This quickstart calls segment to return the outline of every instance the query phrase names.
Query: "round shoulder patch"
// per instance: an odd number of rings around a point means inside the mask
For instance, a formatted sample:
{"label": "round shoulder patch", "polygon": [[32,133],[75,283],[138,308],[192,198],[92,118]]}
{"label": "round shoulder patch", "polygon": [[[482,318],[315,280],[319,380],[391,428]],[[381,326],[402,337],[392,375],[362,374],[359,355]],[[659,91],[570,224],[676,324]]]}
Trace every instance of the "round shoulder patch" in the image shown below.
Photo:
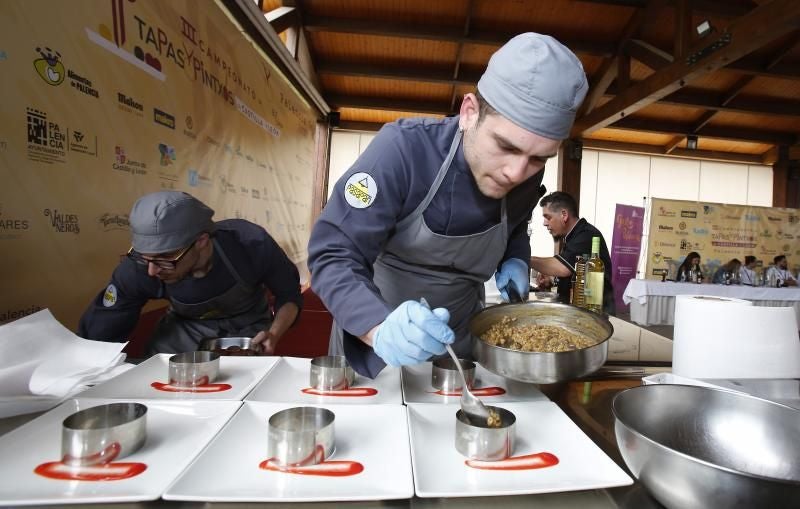
{"label": "round shoulder patch", "polygon": [[377,185],[374,179],[369,174],[362,172],[358,172],[349,177],[344,187],[344,195],[347,202],[351,207],[358,208],[368,208],[374,201],[378,192]]}
{"label": "round shoulder patch", "polygon": [[104,293],[103,298],[103,307],[110,307],[114,306],[117,300],[117,290],[114,284],[109,284]]}

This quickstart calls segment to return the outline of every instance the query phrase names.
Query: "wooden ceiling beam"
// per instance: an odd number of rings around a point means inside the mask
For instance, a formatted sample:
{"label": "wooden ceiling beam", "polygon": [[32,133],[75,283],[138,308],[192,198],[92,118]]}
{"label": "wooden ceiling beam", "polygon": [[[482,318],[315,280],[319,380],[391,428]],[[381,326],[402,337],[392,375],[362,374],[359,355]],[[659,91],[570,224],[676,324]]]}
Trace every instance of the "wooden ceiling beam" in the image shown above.
{"label": "wooden ceiling beam", "polygon": [[[541,27],[525,27],[513,32],[472,31],[468,36],[464,36],[462,28],[449,26],[412,26],[408,24],[375,20],[363,20],[317,16],[304,14],[304,28],[311,32],[332,32],[440,41],[444,42],[483,45],[500,46],[522,31],[541,31]],[[599,56],[611,56],[614,52],[614,45],[610,43],[599,43],[577,38],[573,39],[559,39],[562,43],[577,53]]]}
{"label": "wooden ceiling beam", "polygon": [[[791,145],[797,142],[797,136],[792,133],[779,132],[745,128],[720,126],[706,126],[696,132],[698,136],[718,139],[735,140],[748,142],[787,145]],[[685,123],[634,117],[627,117],[608,127],[616,129],[631,130],[679,135],[691,134],[694,127],[693,123]]]}
{"label": "wooden ceiling beam", "polygon": [[282,6],[264,14],[266,19],[275,31],[275,32],[279,34],[289,28],[296,26],[299,22],[299,17],[297,9],[293,7]]}
{"label": "wooden ceiling beam", "polygon": [[[339,108],[353,108],[377,110],[402,111],[443,115],[448,114],[449,105],[445,102],[406,100],[397,100],[373,97],[339,96],[326,96],[327,103]],[[718,139],[743,141],[754,143],[761,143],[785,145],[792,145],[798,142],[798,137],[792,133],[778,132],[744,128],[706,125],[696,131],[697,136]],[[694,132],[695,124],[655,120],[643,118],[630,117],[622,120],[612,126],[614,128],[683,136]]]}
{"label": "wooden ceiling beam", "polygon": [[789,147],[784,147],[776,146],[767,151],[762,154],[763,164],[768,165],[773,165],[781,158],[781,152],[783,152],[785,157],[792,161],[800,161],[800,144]]}
{"label": "wooden ceiling beam", "polygon": [[405,67],[382,65],[370,65],[342,62],[322,62],[317,65],[316,70],[319,74],[328,74],[333,75],[363,77],[448,85],[453,86],[475,86],[482,73],[459,71],[459,78],[453,79],[451,70],[438,69],[422,70],[418,67]]}
{"label": "wooden ceiling beam", "polygon": [[708,124],[711,120],[719,111],[713,110],[707,110],[702,114],[700,118],[693,123],[691,131],[688,131],[692,134],[699,134],[699,131]]}
{"label": "wooden ceiling beam", "polygon": [[[725,92],[724,97],[719,101],[720,106],[725,107],[729,105],[748,85],[756,79],[756,76],[751,75],[747,75],[742,77],[731,87]],[[798,41],[798,36],[796,33],[788,42],[783,44],[781,48],[771,56],[764,68],[769,69],[777,65],[780,60],[794,48]],[[706,111],[695,125],[693,132],[697,132],[710,122],[719,111],[715,109],[711,109]],[[786,111],[785,107],[781,110]]]}
{"label": "wooden ceiling beam", "polygon": [[596,106],[599,101],[606,93],[610,85],[616,78],[619,70],[618,57],[612,57],[604,60],[596,74],[597,78],[593,79],[590,85],[589,90],[580,109],[581,114],[586,114],[591,112]]}
{"label": "wooden ceiling beam", "polygon": [[336,95],[330,95],[325,97],[328,103],[338,108],[354,108],[376,110],[382,110],[423,113],[443,115],[447,114],[450,105],[446,102],[393,99],[381,97],[363,97]]}
{"label": "wooden ceiling beam", "polygon": [[720,102],[720,106],[724,107],[730,104],[742,91],[748,85],[756,78],[753,76],[745,76],[741,78],[731,87],[724,92],[724,96]]}
{"label": "wooden ceiling beam", "polygon": [[759,59],[753,58],[745,58],[727,66],[726,69],[761,77],[796,80],[800,80],[800,66],[794,63],[778,64],[769,69],[765,69]]}
{"label": "wooden ceiling beam", "polygon": [[[468,2],[462,34],[465,38],[469,35],[474,5],[474,0],[469,0]],[[459,75],[461,62],[463,54],[464,46],[464,42],[459,42],[452,74],[452,79],[456,80]],[[457,97],[457,89],[455,83],[451,87],[450,112],[454,111]]]}
{"label": "wooden ceiling beam", "polygon": [[692,6],[689,0],[676,0],[675,5],[675,12],[674,16],[675,20],[673,51],[672,55],[676,59],[684,57],[687,53],[692,41],[693,28],[692,25]]}
{"label": "wooden ceiling beam", "polygon": [[652,19],[657,11],[667,0],[651,0],[646,3],[645,8],[637,9],[628,20],[617,42],[613,56],[605,59],[600,68],[595,74],[586,97],[579,111],[579,115],[585,115],[594,109],[613,81],[619,77],[623,81],[627,81],[629,77],[629,64],[627,68],[628,75],[620,76],[620,70],[626,71],[624,59],[628,58],[624,51],[626,43],[640,31],[645,22]]}
{"label": "wooden ceiling beam", "polygon": [[664,154],[670,154],[674,149],[678,148],[678,146],[685,138],[685,136],[675,136],[672,140],[663,147]]}
{"label": "wooden ceiling beam", "polygon": [[800,4],[795,0],[771,0],[735,20],[723,31],[700,41],[691,48],[688,57],[672,63],[639,83],[623,91],[609,102],[577,120],[572,132],[572,137],[584,137],[599,129],[608,126],[681,88],[692,81],[715,71],[761,47],[765,44],[795,29],[800,21]]}
{"label": "wooden ceiling beam", "polygon": [[[437,84],[452,86],[475,86],[481,74],[477,72],[465,72],[462,68],[457,79],[452,79],[452,72],[444,69],[436,70],[421,70],[417,67],[404,67],[381,65],[370,65],[342,62],[322,62],[315,67],[318,74],[323,75],[349,76]],[[788,117],[800,117],[800,101],[779,100],[753,97],[737,97],[723,105],[726,99],[712,92],[684,88],[659,100],[659,104],[709,109],[719,111]],[[611,96],[616,95],[619,91],[613,84],[608,91]]]}
{"label": "wooden ceiling beam", "polygon": [[779,155],[780,148],[778,146],[774,146],[762,154],[762,163],[768,165],[772,165],[776,163],[778,159]]}
{"label": "wooden ceiling beam", "polygon": [[341,120],[337,128],[333,128],[336,130],[357,131],[372,132],[376,132],[380,130],[384,123],[361,121]]}
{"label": "wooden ceiling beam", "polygon": [[780,61],[795,48],[800,41],[800,31],[797,31],[776,51],[771,55],[769,61],[763,66],[767,71],[777,66]]}
{"label": "wooden ceiling beam", "polygon": [[780,100],[751,97],[737,97],[728,101],[725,95],[721,100],[716,93],[685,89],[669,95],[659,101],[658,104],[693,107],[716,110],[717,111],[775,116],[796,117],[800,116],[800,101],[792,100]]}
{"label": "wooden ceiling beam", "polygon": [[674,60],[673,56],[666,52],[644,41],[636,39],[633,39],[627,42],[626,51],[630,56],[652,69],[657,71],[666,67],[671,64]]}
{"label": "wooden ceiling beam", "polygon": [[[796,80],[800,79],[800,65],[772,63],[767,69],[759,59],[746,57],[724,67],[726,69],[749,75],[771,78]],[[667,52],[642,40],[633,39],[628,42],[626,50],[630,56],[653,70],[657,71],[666,67],[674,61],[673,57]]]}
{"label": "wooden ceiling beam", "polygon": [[669,153],[665,153],[665,147],[654,145],[610,141],[602,140],[596,140],[585,137],[582,141],[584,149],[592,149],[641,154],[650,155],[657,155],[691,159],[699,159],[752,164],[763,164],[761,155],[747,154],[732,152],[713,151],[705,150],[692,150],[681,148],[676,148]]}
{"label": "wooden ceiling beam", "polygon": [[[723,1],[707,0],[693,0],[693,10],[700,14],[709,15],[714,15],[724,17],[737,17],[745,14],[755,8],[757,4],[750,0],[727,0]],[[644,8],[648,0],[578,0],[582,2],[638,8]],[[671,3],[677,3],[676,0]]]}
{"label": "wooden ceiling beam", "polygon": [[[675,147],[669,150],[665,147],[644,144],[617,142],[602,140],[587,139],[582,140],[583,148],[655,155],[667,155],[682,158],[702,159],[753,164],[772,164],[765,161],[765,155],[757,155],[728,152],[701,150],[690,150]],[[377,132],[385,124],[376,122],[354,121],[342,120],[336,130],[343,130],[369,132]]]}

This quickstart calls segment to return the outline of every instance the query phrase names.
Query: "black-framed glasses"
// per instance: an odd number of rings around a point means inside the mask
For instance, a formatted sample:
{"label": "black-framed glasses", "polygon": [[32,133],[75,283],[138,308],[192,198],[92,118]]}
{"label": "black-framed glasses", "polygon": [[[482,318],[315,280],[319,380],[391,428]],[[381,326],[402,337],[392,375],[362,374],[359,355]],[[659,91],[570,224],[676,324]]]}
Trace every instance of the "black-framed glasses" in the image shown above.
{"label": "black-framed glasses", "polygon": [[147,266],[151,263],[164,270],[174,270],[182,258],[192,249],[196,242],[196,240],[187,247],[182,250],[172,259],[156,258],[146,258],[131,247],[126,254],[126,256],[134,261],[138,264],[143,266]]}

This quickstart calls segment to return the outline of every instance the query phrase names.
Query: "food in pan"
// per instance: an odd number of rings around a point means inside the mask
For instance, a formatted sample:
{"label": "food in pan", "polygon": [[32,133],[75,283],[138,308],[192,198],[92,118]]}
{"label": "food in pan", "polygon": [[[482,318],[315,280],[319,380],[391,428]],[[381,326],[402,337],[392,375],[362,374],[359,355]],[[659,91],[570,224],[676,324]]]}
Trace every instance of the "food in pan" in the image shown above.
{"label": "food in pan", "polygon": [[241,347],[236,345],[232,345],[225,348],[216,348],[211,351],[215,353],[222,356],[256,356],[260,355],[258,351],[252,349],[246,348]]}
{"label": "food in pan", "polygon": [[499,413],[492,409],[489,409],[489,414],[487,420],[487,427],[492,428],[498,428],[502,427],[502,419]]}
{"label": "food in pan", "polygon": [[593,346],[596,341],[569,331],[562,327],[550,325],[516,324],[517,318],[503,317],[500,323],[495,323],[481,335],[482,339],[491,345],[527,352],[562,352],[576,350]]}

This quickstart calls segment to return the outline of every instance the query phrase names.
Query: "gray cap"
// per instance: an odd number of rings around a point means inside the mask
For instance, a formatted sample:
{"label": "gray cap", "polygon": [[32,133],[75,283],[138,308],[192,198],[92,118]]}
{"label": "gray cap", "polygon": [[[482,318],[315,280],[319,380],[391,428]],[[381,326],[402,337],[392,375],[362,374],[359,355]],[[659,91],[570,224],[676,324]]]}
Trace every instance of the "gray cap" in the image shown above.
{"label": "gray cap", "polygon": [[148,254],[168,253],[188,246],[203,232],[214,231],[213,210],[192,196],[184,192],[172,191],[161,191],[142,196],[134,205],[129,218],[132,235],[132,244],[135,251]]}
{"label": "gray cap", "polygon": [[477,87],[482,97],[499,113],[524,129],[553,140],[560,140],[568,138],[576,113],[588,90],[586,76],[580,61],[571,51],[552,37],[534,33],[523,33],[513,38],[492,55],[485,72],[479,80]]}

